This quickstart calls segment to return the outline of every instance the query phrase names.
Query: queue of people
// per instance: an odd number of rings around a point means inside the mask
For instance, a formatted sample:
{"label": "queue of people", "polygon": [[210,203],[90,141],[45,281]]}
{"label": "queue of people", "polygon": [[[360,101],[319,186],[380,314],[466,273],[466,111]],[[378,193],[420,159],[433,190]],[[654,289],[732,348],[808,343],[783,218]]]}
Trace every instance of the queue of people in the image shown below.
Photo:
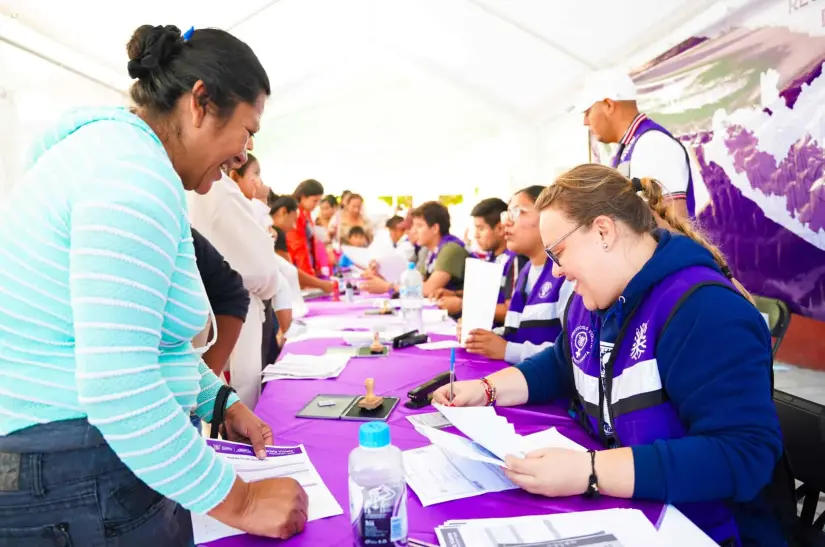
{"label": "queue of people", "polygon": [[[225,436],[252,445],[259,457],[273,440],[271,428],[251,412],[260,394],[260,372],[291,323],[295,289],[313,288],[331,292],[335,245],[368,246],[376,235],[363,213],[363,197],[348,191],[339,205],[318,180],[306,179],[290,195],[278,195],[263,184],[261,162],[251,154],[271,85],[252,49],[224,30],[147,26],[138,27],[128,44],[133,109],[93,108],[71,112],[35,144],[32,165],[13,191],[0,224],[0,378],[0,546],[50,537],[75,545],[178,545],[193,543],[189,512],[205,513],[230,526],[257,535],[284,539],[303,531],[307,518],[307,493],[290,477],[246,483],[207,446],[196,423],[222,413]],[[506,477],[527,491],[541,496],[603,495],[670,502],[721,545],[793,545],[776,482],[783,455],[782,437],[772,398],[771,337],[747,290],[734,277],[721,252],[693,225],[689,157],[667,131],[637,111],[634,89],[614,74],[591,81],[582,104],[586,123],[600,140],[621,144],[613,166],[583,165],[563,173],[548,187],[530,185],[504,200],[484,199],[471,213],[483,259],[503,263],[495,325],[468,333],[467,351],[503,362],[500,372],[436,391],[435,402],[459,406],[506,406],[563,401],[601,448],[584,453],[550,448],[507,460]],[[392,245],[423,273],[424,294],[455,315],[459,312],[469,247],[453,234],[449,209],[433,200],[385,223]],[[362,291],[391,294],[398,288],[373,267],[364,274]]]}

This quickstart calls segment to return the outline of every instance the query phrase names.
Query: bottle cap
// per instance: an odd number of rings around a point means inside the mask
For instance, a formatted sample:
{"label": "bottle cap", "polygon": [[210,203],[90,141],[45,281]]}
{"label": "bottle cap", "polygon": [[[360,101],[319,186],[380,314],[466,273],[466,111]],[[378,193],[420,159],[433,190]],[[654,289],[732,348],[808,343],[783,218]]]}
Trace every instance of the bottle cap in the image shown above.
{"label": "bottle cap", "polygon": [[416,264],[413,262],[409,262],[407,266],[408,271],[409,270],[411,270],[415,269]]}
{"label": "bottle cap", "polygon": [[390,431],[388,425],[383,422],[368,422],[360,426],[359,431],[359,443],[361,447],[368,448],[381,448],[390,445]]}

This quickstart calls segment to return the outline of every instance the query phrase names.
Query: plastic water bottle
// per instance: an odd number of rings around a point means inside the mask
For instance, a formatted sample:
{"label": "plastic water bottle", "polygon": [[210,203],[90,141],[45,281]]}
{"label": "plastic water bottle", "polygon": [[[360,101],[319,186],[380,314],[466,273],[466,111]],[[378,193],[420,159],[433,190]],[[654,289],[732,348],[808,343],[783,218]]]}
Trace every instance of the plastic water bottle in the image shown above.
{"label": "plastic water bottle", "polygon": [[368,422],[360,426],[359,435],[359,446],[349,454],[349,491],[350,515],[353,532],[353,545],[357,547],[378,546],[403,546],[407,544],[406,484],[401,451],[398,447],[391,445],[389,426],[383,422]]}
{"label": "plastic water bottle", "polygon": [[423,280],[421,275],[415,267],[415,263],[410,262],[406,271],[402,274],[399,285],[401,311],[404,324],[405,330],[410,331],[416,329],[420,332],[424,331],[423,322]]}

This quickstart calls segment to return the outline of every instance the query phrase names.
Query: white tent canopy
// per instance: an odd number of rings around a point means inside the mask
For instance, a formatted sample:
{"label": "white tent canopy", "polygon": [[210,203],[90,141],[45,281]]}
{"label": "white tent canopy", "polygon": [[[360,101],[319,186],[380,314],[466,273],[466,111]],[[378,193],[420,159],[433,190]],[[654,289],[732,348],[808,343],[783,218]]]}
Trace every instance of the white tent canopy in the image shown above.
{"label": "white tent canopy", "polygon": [[593,70],[615,66],[634,67],[742,7],[747,0],[718,1],[706,0],[648,0],[568,2],[544,0],[302,0],[174,1],[146,0],[128,11],[125,5],[92,1],[0,0],[0,123],[4,123],[0,149],[7,178],[14,179],[24,144],[65,108],[86,104],[126,104],[128,84],[125,44],[134,29],[143,23],[226,28],[251,45],[267,69],[273,89],[255,151],[263,163],[265,181],[279,191],[290,191],[302,178],[319,178],[332,192],[347,187],[372,195],[410,194],[422,199],[447,194],[507,195],[514,187],[548,182],[557,171],[587,159],[586,136],[578,116],[564,115],[584,75]]}

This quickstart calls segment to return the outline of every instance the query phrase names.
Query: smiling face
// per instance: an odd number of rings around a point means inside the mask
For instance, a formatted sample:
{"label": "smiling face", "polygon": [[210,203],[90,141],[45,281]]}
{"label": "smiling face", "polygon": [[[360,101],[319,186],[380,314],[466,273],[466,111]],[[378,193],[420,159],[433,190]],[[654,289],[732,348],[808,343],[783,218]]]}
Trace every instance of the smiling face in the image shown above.
{"label": "smiling face", "polygon": [[180,136],[180,151],[176,151],[172,160],[176,170],[181,177],[185,188],[203,194],[207,193],[214,182],[221,178],[223,166],[227,171],[243,166],[247,159],[247,151],[252,149],[252,135],[259,130],[261,117],[263,113],[266,96],[262,93],[254,104],[240,102],[228,117],[224,118],[218,115],[217,110],[210,105],[205,107],[200,104],[200,97],[204,96],[205,90],[202,82],[197,81],[190,95],[179,103],[184,111],[178,116],[178,129]]}
{"label": "smiling face", "polygon": [[612,246],[612,242],[616,240],[616,223],[608,217],[597,217],[590,227],[583,226],[579,227],[557,209],[551,207],[540,212],[539,229],[543,246],[557,257],[559,263],[553,265],[553,276],[564,277],[575,284],[575,292],[582,297],[584,305],[588,310],[605,309],[611,305],[621,293],[625,282],[615,273],[624,271],[623,265],[616,263],[622,253],[606,252],[604,245]]}
{"label": "smiling face", "polygon": [[[542,248],[542,241],[539,232],[539,213],[535,210],[533,199],[527,194],[522,192],[513,196],[509,203],[508,212],[509,218],[504,227],[504,236],[509,250],[515,253],[530,256],[537,254]],[[513,220],[514,215],[517,219]]]}

